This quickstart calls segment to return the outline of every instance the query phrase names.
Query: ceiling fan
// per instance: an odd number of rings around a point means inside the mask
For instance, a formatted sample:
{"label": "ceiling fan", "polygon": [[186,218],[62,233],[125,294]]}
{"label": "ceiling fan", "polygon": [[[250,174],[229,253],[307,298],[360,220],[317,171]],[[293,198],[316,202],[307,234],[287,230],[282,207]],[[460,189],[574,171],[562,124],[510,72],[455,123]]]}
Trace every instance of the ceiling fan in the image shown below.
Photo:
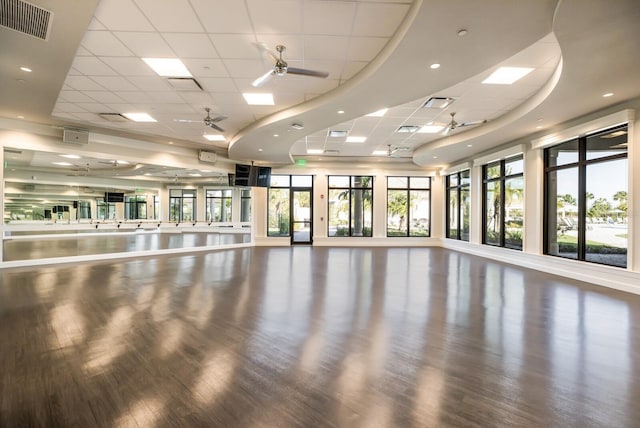
{"label": "ceiling fan", "polygon": [[451,120],[442,133],[442,135],[446,136],[452,131],[459,128],[463,127],[476,125],[486,123],[487,121],[486,119],[477,121],[460,123],[456,122],[455,117],[456,112],[451,112]]}
{"label": "ceiling fan", "polygon": [[399,152],[409,151],[410,149],[409,147],[393,146],[389,144],[388,147],[387,153],[387,157],[401,157]]}
{"label": "ceiling fan", "polygon": [[273,76],[275,75],[280,76],[287,74],[301,75],[314,77],[327,78],[329,74],[328,72],[305,69],[299,68],[289,67],[287,62],[281,57],[286,48],[284,45],[277,45],[276,47],[277,55],[262,44],[258,44],[259,48],[268,53],[272,57],[275,62],[273,68],[253,81],[252,86],[257,87],[261,86]]}
{"label": "ceiling fan", "polygon": [[210,108],[206,107],[205,109],[206,113],[206,117],[201,120],[174,119],[174,121],[182,123],[203,123],[204,125],[214,129],[220,132],[224,132],[224,129],[217,125],[217,123],[223,120],[227,119],[227,116],[219,115],[221,116],[211,117],[210,114]]}

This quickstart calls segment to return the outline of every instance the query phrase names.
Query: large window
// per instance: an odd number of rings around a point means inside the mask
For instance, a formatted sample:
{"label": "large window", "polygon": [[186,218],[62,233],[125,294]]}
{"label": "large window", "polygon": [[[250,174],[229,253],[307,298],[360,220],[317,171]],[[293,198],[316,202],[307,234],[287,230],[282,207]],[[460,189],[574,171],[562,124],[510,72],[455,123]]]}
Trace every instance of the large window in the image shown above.
{"label": "large window", "polygon": [[268,227],[267,236],[274,237],[283,237],[290,236],[290,213],[291,209],[290,198],[291,177],[288,175],[272,175],[269,189],[268,190]]}
{"label": "large window", "polygon": [[116,208],[115,203],[108,203],[101,199],[97,199],[96,202],[98,214],[98,219],[103,220],[115,220],[116,216]]}
{"label": "large window", "polygon": [[124,207],[125,211],[125,218],[130,220],[143,219],[147,219],[147,201],[145,195],[134,195],[125,197],[125,203]]}
{"label": "large window", "polygon": [[251,218],[251,189],[241,189],[241,198],[240,221],[242,222],[249,222]]}
{"label": "large window", "polygon": [[170,202],[169,200],[170,212],[169,221],[176,222],[188,222],[195,221],[196,217],[196,189],[171,189],[170,192]]}
{"label": "large window", "polygon": [[545,254],[622,267],[627,266],[627,195],[628,189],[627,126],[625,125],[579,138],[545,149],[545,240],[544,244]]}
{"label": "large window", "polygon": [[446,237],[460,240],[469,241],[470,209],[470,170],[463,171],[446,176],[446,216],[447,220],[446,225]]}
{"label": "large window", "polygon": [[373,180],[373,176],[329,176],[328,203],[328,236],[347,236],[372,237],[372,232]]}
{"label": "large window", "polygon": [[206,220],[209,222],[232,222],[232,190],[228,189],[212,190],[206,190]]}
{"label": "large window", "polygon": [[268,196],[269,201],[268,210],[268,229],[267,236],[281,237],[286,236],[292,236],[292,243],[311,243],[313,181],[313,177],[309,175],[272,175]]}
{"label": "large window", "polygon": [[523,160],[522,155],[514,158],[494,162],[483,166],[483,243],[492,245],[522,250],[523,218],[524,213],[523,198],[524,189],[523,172]]}
{"label": "large window", "polygon": [[419,236],[423,237],[430,236],[430,177],[387,177],[387,236],[391,237],[400,236],[404,237],[413,236]]}

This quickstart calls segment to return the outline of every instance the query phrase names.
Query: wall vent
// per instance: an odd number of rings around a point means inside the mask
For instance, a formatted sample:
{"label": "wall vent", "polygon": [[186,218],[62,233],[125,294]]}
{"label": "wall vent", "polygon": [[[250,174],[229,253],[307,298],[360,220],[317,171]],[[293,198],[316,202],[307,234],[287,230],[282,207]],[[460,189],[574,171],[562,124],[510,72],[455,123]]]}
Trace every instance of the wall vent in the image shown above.
{"label": "wall vent", "polygon": [[89,133],[87,130],[67,128],[64,128],[63,133],[63,137],[62,141],[65,143],[80,144],[88,144],[89,137]]}
{"label": "wall vent", "polygon": [[20,0],[0,0],[0,25],[43,40],[47,40],[49,35],[53,16],[52,12],[30,3]]}

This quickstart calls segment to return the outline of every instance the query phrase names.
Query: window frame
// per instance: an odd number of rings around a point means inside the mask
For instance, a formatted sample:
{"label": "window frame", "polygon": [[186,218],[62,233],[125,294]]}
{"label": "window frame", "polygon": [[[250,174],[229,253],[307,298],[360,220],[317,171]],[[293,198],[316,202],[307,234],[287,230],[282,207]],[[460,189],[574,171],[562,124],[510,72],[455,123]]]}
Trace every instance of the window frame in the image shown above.
{"label": "window frame", "polygon": [[[342,190],[348,192],[349,198],[348,208],[349,218],[347,230],[347,235],[330,235],[329,230],[331,226],[331,212],[329,205],[331,202],[331,198],[327,197],[327,236],[331,238],[338,237],[360,237],[369,238],[373,237],[374,213],[373,207],[374,205],[374,175],[344,175],[336,174],[327,176],[327,195],[331,194],[331,190]],[[371,225],[369,233],[365,235],[364,214],[363,210],[363,216],[362,235],[357,235],[353,234],[353,214],[354,206],[353,202],[354,196],[354,192],[359,190],[362,191],[369,190],[371,194],[371,206],[370,210],[371,220]],[[349,186],[331,186],[331,177],[348,177]],[[369,186],[355,186],[354,183],[356,177],[365,178],[369,178]],[[364,197],[363,199],[363,207],[364,205]]]}
{"label": "window frame", "polygon": [[[469,242],[469,233],[465,240],[462,233],[464,221],[462,215],[462,196],[463,190],[467,190],[469,194],[469,199],[471,196],[471,169],[465,169],[446,176],[445,185],[445,205],[446,209],[445,213],[446,223],[445,237],[448,239],[452,239]],[[452,235],[451,225],[450,192],[452,190],[456,192],[457,202],[457,227],[455,231],[456,235]],[[453,185],[450,184],[452,176],[457,178],[457,184]],[[467,183],[463,183],[463,173],[467,179]],[[469,211],[469,213],[469,227],[471,220]]]}
{"label": "window frame", "polygon": [[[386,235],[388,237],[399,237],[420,238],[431,237],[431,191],[432,181],[430,176],[387,176],[387,212]],[[389,235],[389,191],[393,191],[397,192],[405,190],[407,198],[406,212],[407,222],[405,235]],[[412,235],[410,222],[411,218],[411,192],[415,192],[418,191],[425,192],[428,196],[428,210],[427,235]],[[407,178],[407,187],[397,187],[389,186],[389,180],[396,178]],[[411,184],[412,178],[427,179],[429,184],[427,188],[419,187],[413,188]]]}

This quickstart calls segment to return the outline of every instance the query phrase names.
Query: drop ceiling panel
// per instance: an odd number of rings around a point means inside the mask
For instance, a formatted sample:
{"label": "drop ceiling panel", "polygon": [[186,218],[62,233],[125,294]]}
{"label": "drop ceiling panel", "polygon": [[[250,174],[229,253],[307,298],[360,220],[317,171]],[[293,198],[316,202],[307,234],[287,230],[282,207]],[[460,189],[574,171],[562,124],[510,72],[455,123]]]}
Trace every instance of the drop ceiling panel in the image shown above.
{"label": "drop ceiling panel", "polygon": [[95,17],[110,30],[115,31],[154,31],[154,29],[137,6],[130,0],[110,0],[99,2],[95,12]]}
{"label": "drop ceiling panel", "polygon": [[64,90],[59,93],[59,101],[74,102],[91,102],[92,98],[79,91],[72,91]]}
{"label": "drop ceiling panel", "polygon": [[212,96],[208,93],[204,92],[181,92],[180,95],[182,99],[183,99],[185,103],[200,107],[206,106],[210,106],[213,102]]}
{"label": "drop ceiling panel", "polygon": [[94,113],[98,113],[107,112],[109,111],[108,107],[103,104],[93,102],[95,103],[76,103],[77,106],[86,111]]}
{"label": "drop ceiling panel", "polygon": [[210,92],[237,92],[233,79],[227,78],[215,78],[205,77],[203,78],[199,78],[198,81],[202,86],[205,91]]}
{"label": "drop ceiling panel", "polygon": [[[259,34],[255,36],[258,43],[262,43],[272,52],[277,55],[276,48],[277,45],[283,45],[287,48],[283,54],[283,58],[288,62],[305,59],[305,55],[303,51],[303,38],[301,35],[287,34]],[[259,55],[255,58],[261,57],[265,62],[265,66],[269,66],[273,65],[273,60],[271,56],[265,52],[261,52],[257,51]]]}
{"label": "drop ceiling panel", "polygon": [[222,61],[218,59],[210,58],[206,59],[183,59],[183,62],[192,75],[197,78],[204,77],[228,77],[229,75]]}
{"label": "drop ceiling panel", "polygon": [[117,91],[114,93],[125,101],[129,103],[144,103],[151,102],[151,97],[147,93],[139,91]]}
{"label": "drop ceiling panel", "polygon": [[68,76],[66,80],[65,79],[65,84],[74,89],[83,91],[90,90],[104,90],[105,88],[94,81],[85,76]]}
{"label": "drop ceiling panel", "polygon": [[211,42],[206,34],[173,33],[164,34],[164,38],[173,50],[181,59],[190,58],[216,58],[217,54]]}
{"label": "drop ceiling panel", "polygon": [[101,60],[111,68],[124,76],[157,76],[157,74],[145,63],[139,58],[134,57],[101,57]]}
{"label": "drop ceiling panel", "polygon": [[152,91],[168,91],[172,90],[172,86],[168,83],[166,78],[160,77],[156,75],[146,77],[140,76],[136,76],[128,77],[128,81],[132,83],[137,88],[133,90]]}
{"label": "drop ceiling panel", "polygon": [[303,32],[302,23],[302,2],[297,0],[247,0],[250,18],[254,25],[254,29],[256,33],[283,33],[294,34]]}
{"label": "drop ceiling panel", "polygon": [[349,3],[334,1],[323,1],[319,2],[304,2],[304,30],[309,34],[349,36],[351,33],[353,20],[356,12],[357,3]]}
{"label": "drop ceiling panel", "polygon": [[78,71],[85,75],[102,76],[114,76],[118,74],[118,73],[109,67],[99,59],[95,57],[76,57],[73,62],[73,67]]}
{"label": "drop ceiling panel", "polygon": [[245,6],[245,2],[236,0],[190,0],[200,20],[208,33],[233,33],[240,34],[253,32],[248,13]]}
{"label": "drop ceiling panel", "polygon": [[155,0],[136,0],[136,3],[140,8],[147,18],[158,31],[163,32],[195,32],[204,31],[189,2],[185,0],[159,1]]}
{"label": "drop ceiling panel", "polygon": [[221,58],[228,59],[260,59],[260,53],[255,44],[255,39],[253,35],[248,34],[244,35],[228,34],[210,34],[210,38],[217,51]]}
{"label": "drop ceiling panel", "polygon": [[348,60],[353,61],[370,61],[379,53],[389,40],[388,38],[376,37],[354,37],[350,39],[347,56]]}
{"label": "drop ceiling panel", "polygon": [[231,75],[235,78],[245,78],[254,79],[265,73],[263,62],[260,60],[252,59],[226,59],[222,61]]}
{"label": "drop ceiling panel", "polygon": [[361,61],[350,61],[346,63],[344,68],[340,77],[344,81],[349,80],[364,68],[367,64],[367,62]]}
{"label": "drop ceiling panel", "polygon": [[106,91],[88,91],[84,93],[92,99],[100,103],[124,103],[125,101],[112,92]]}
{"label": "drop ceiling panel", "polygon": [[96,76],[91,79],[104,87],[112,91],[134,91],[139,89],[124,78],[119,76]]}
{"label": "drop ceiling panel", "polygon": [[116,32],[115,35],[119,39],[136,55],[140,57],[155,58],[168,58],[175,57],[175,54],[168,44],[163,40],[159,33],[127,32]]}
{"label": "drop ceiling panel", "polygon": [[168,92],[149,92],[149,95],[153,101],[160,103],[184,103],[183,99],[180,96],[177,92],[170,91],[172,92],[166,91]]}
{"label": "drop ceiling panel", "polygon": [[346,57],[347,49],[349,40],[348,37],[340,36],[332,36],[310,35],[305,37],[304,42],[304,47],[305,59],[324,60],[330,60],[343,61]]}
{"label": "drop ceiling panel", "polygon": [[393,4],[358,3],[358,12],[354,23],[352,36],[392,37],[399,25],[402,21],[409,9],[409,5]]}
{"label": "drop ceiling panel", "polygon": [[126,46],[109,31],[88,31],[85,35],[82,42],[82,47],[92,54],[99,56],[132,56],[133,54]]}

